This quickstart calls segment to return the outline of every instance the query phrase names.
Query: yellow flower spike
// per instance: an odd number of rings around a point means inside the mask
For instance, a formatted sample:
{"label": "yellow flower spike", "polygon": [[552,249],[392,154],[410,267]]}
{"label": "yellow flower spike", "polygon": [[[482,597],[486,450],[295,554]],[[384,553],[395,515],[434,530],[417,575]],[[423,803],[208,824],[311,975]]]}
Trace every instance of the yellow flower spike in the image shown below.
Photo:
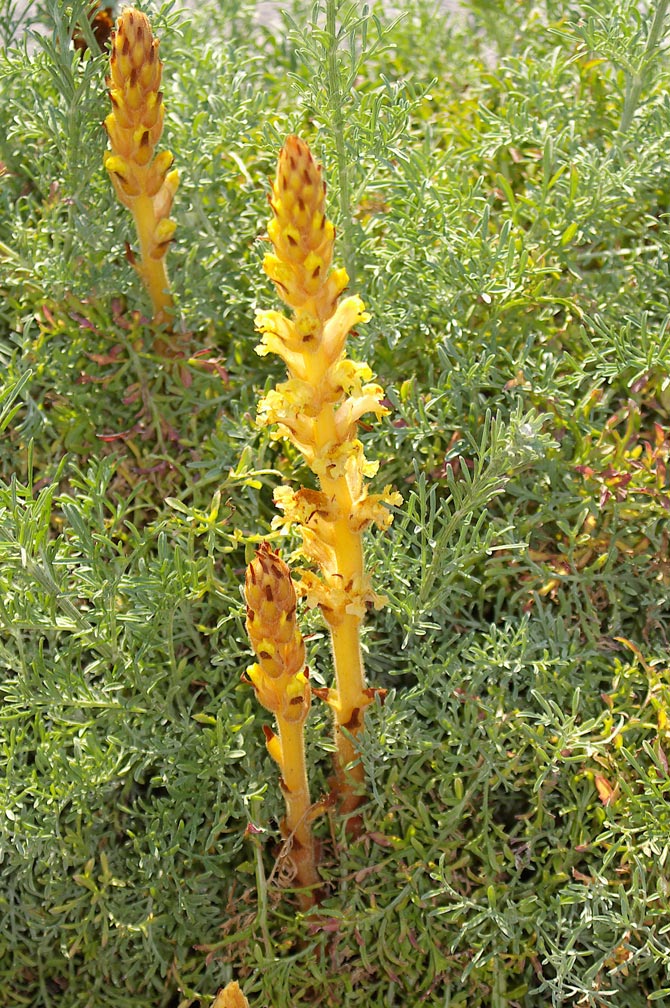
{"label": "yellow flower spike", "polygon": [[265,727],[267,750],[281,770],[280,782],[288,813],[282,824],[282,835],[290,841],[290,858],[294,864],[301,908],[306,909],[314,904],[320,881],[316,866],[316,846],[311,829],[312,816],[305,760],[304,729],[311,702],[311,689],[305,667],[305,646],[296,621],[297,600],[289,569],[279,555],[263,542],[246,571],[245,592],[247,607],[247,631],[258,661],[247,673],[260,703],[276,717],[277,734]]}
{"label": "yellow flower spike", "polygon": [[[303,538],[303,553],[321,572],[301,571],[300,588],[309,605],[319,606],[331,632],[337,688],[328,692],[336,723],[336,792],[342,812],[353,813],[364,789],[364,775],[355,739],[362,730],[364,712],[375,693],[366,687],[359,640],[361,623],[369,607],[381,608],[384,600],[374,593],[363,567],[362,531],[373,522],[386,529],[392,520],[387,506],[399,504],[400,496],[389,489],[369,499],[363,480],[376,472],[377,463],[367,461],[357,431],[361,416],[373,412],[378,418],[387,413],[382,387],[369,381],[373,376],[367,365],[356,364],[345,357],[345,342],[353,327],[370,319],[357,294],[338,302],[350,279],[344,269],[331,269],[336,230],[325,215],[326,190],[321,167],[315,162],[307,144],[295,136],[288,137],[281,152],[269,202],[274,214],[267,231],[274,250],[265,254],[263,267],[284,302],[293,310],[291,317],[272,311],[258,311],[255,323],[262,337],[257,353],[278,355],[285,362],[290,378],[265,395],[258,407],[258,423],[274,427],[273,436],[287,436],[300,451],[320,483],[320,491],[277,489],[274,500],[285,516],[277,521],[284,529],[296,524]],[[350,830],[356,830],[356,820],[350,819]]]}
{"label": "yellow flower spike", "polygon": [[107,81],[112,108],[104,123],[111,148],[104,156],[104,162],[120,202],[133,212],[140,248],[140,256],[136,267],[146,286],[152,302],[155,323],[169,326],[173,305],[165,263],[165,257],[176,226],[169,216],[178,181],[178,173],[169,171],[173,160],[171,152],[163,151],[155,156],[155,149],[163,130],[163,98],[161,90],[162,63],[158,56],[159,41],[154,39],[148,17],[136,9],[126,8],[118,19],[116,31],[113,35],[110,62],[110,75]]}

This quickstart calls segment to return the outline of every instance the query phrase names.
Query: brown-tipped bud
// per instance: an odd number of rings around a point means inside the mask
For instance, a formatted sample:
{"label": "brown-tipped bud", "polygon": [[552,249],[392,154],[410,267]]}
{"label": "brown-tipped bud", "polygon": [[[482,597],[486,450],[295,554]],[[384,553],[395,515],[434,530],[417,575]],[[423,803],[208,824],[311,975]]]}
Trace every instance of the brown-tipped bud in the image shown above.
{"label": "brown-tipped bud", "polygon": [[167,174],[162,185],[153,198],[154,210],[156,219],[160,220],[169,215],[172,205],[175,193],[177,189],[179,181],[179,172],[175,169]]}
{"label": "brown-tipped bud", "polygon": [[148,171],[146,178],[146,194],[153,198],[158,192],[163,184],[174,160],[172,152],[165,150],[159,153],[155,158]]}
{"label": "brown-tipped bud", "polygon": [[[334,228],[325,216],[325,202],[326,188],[322,176],[321,166],[316,163],[307,144],[297,136],[289,136],[281,150],[270,202],[274,216],[268,227],[268,235],[274,247],[274,257],[266,262],[266,271],[278,285],[280,295],[291,307],[298,307],[310,298],[317,297],[326,280],[331,263],[334,240]],[[279,276],[273,263],[280,264]]]}
{"label": "brown-tipped bud", "polygon": [[269,754],[278,765],[281,766],[283,761],[283,754],[280,739],[273,730],[266,725],[263,725],[263,730],[266,742],[266,747]]}
{"label": "brown-tipped bud", "polygon": [[[123,95],[115,90],[110,90],[109,95],[113,110],[112,116],[116,120],[117,124],[120,129],[129,129],[133,128],[133,121],[125,107],[125,103],[122,100]],[[112,82],[108,79],[107,83],[109,87]]]}
{"label": "brown-tipped bud", "polygon": [[146,165],[151,158],[153,151],[149,131],[145,129],[141,129],[136,132],[137,140],[134,152],[133,151],[135,162],[141,166]]}
{"label": "brown-tipped bud", "polygon": [[163,119],[163,106],[162,101],[163,97],[162,92],[152,93],[148,97],[145,106],[142,124],[146,129],[150,129],[154,132],[159,129],[154,142],[160,137],[162,131]]}
{"label": "brown-tipped bud", "polygon": [[156,173],[151,164],[163,127],[163,110],[161,84],[162,63],[158,57],[158,41],[154,39],[149,21],[144,13],[129,7],[119,17],[113,41],[108,82],[113,111],[105,122],[112,152],[128,159],[131,174],[136,176],[136,189],[152,197],[161,186],[165,172],[160,169]]}
{"label": "brown-tipped bud", "polygon": [[297,625],[296,614],[297,600],[289,569],[278,553],[274,552],[268,543],[263,543],[257,551],[255,559],[248,565],[246,577],[245,592],[247,604],[247,629],[252,646],[259,660],[260,665],[270,676],[287,675],[297,675],[305,666],[305,652],[303,640]]}

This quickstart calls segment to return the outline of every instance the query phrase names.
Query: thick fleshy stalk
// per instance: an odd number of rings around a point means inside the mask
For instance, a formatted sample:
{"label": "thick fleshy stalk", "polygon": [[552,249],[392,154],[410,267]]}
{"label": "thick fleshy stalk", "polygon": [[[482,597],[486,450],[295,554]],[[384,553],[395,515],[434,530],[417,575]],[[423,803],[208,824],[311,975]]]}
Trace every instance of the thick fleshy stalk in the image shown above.
{"label": "thick fleshy stalk", "polygon": [[297,885],[302,889],[299,898],[303,909],[313,905],[320,880],[316,867],[316,847],[311,828],[313,813],[309,792],[305,758],[304,729],[311,702],[311,690],[305,665],[305,648],[296,620],[296,595],[289,569],[279,555],[263,542],[247,569],[245,588],[247,607],[247,631],[258,662],[246,671],[260,703],[275,716],[277,732],[264,728],[268,751],[281,770],[280,784],[285,800],[287,813],[282,825],[282,834],[291,841],[290,857],[295,867]]}
{"label": "thick fleshy stalk", "polygon": [[362,533],[372,522],[385,529],[393,519],[386,505],[399,504],[402,498],[387,486],[382,494],[369,496],[363,480],[376,472],[378,464],[367,462],[356,431],[363,413],[386,414],[381,386],[371,382],[372,374],[367,365],[353,362],[345,354],[345,340],[353,327],[368,320],[362,300],[355,295],[338,302],[349,280],[345,269],[331,269],[335,231],[325,212],[326,185],[307,144],[295,136],[289,136],[280,155],[270,200],[273,216],[267,230],[274,249],[264,257],[264,270],[274,282],[281,298],[293,310],[290,318],[276,311],[260,311],[255,322],[262,335],[259,354],[275,353],[284,360],[290,378],[268,394],[259,404],[259,422],[275,427],[275,436],[289,438],[300,450],[319,481],[320,490],[278,488],[274,498],[284,513],[284,526],[297,525],[302,535],[304,553],[320,572],[301,571],[300,589],[311,605],[319,605],[331,633],[336,679],[335,689],[319,692],[332,708],[336,725],[336,786],[341,811],[351,813],[360,802],[365,780],[355,741],[363,727],[364,713],[375,692],[367,687],[359,641],[361,624],[369,606],[381,608],[385,601],[374,593],[364,567]]}
{"label": "thick fleshy stalk", "polygon": [[163,95],[161,89],[162,63],[158,56],[159,41],[155,40],[147,16],[135,9],[127,7],[118,19],[116,31],[113,35],[110,62],[110,76],[106,79],[113,110],[104,121],[111,148],[104,154],[104,162],[120,202],[132,211],[140,247],[140,261],[131,260],[145,283],[153,305],[154,322],[169,326],[173,305],[166,268],[165,258],[177,224],[169,216],[179,179],[178,170],[171,170],[173,155],[168,151],[162,151],[154,157],[155,149],[163,130]]}

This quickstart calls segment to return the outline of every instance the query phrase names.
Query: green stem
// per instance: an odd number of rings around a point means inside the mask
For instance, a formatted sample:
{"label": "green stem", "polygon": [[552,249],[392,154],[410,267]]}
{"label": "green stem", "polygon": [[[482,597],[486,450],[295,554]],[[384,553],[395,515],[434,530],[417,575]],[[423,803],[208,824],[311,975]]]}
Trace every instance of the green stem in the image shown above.
{"label": "green stem", "polygon": [[280,765],[283,791],[287,812],[285,823],[285,836],[292,839],[291,857],[296,868],[296,884],[302,891],[298,893],[298,901],[303,910],[309,909],[316,901],[316,891],[321,881],[316,866],[316,847],[312,832],[310,817],[311,803],[308,786],[304,738],[304,720],[296,722],[287,721],[277,712],[276,719],[282,758]]}
{"label": "green stem", "polygon": [[509,1002],[506,991],[506,981],[504,972],[498,963],[494,959],[494,978],[491,993],[491,1004],[492,1008],[507,1008]]}
{"label": "green stem", "polygon": [[336,17],[339,4],[337,0],[326,0],[326,30],[328,38],[327,67],[327,76],[338,171],[340,213],[342,229],[342,247],[344,263],[352,285],[355,286],[356,270],[351,235],[352,208],[347,153],[346,155],[344,117],[343,110],[345,96],[341,92],[338,62],[338,43]]}
{"label": "green stem", "polygon": [[256,919],[260,928],[267,957],[272,954],[273,944],[269,931],[267,921],[268,906],[267,883],[263,861],[263,851],[258,836],[252,831],[247,834],[254,845],[256,874],[257,900],[258,909]]}
{"label": "green stem", "polygon": [[625,99],[619,129],[620,134],[627,133],[638,105],[646,77],[645,70],[651,54],[658,45],[662,35],[668,7],[670,0],[659,0],[656,8],[643,55],[635,72],[627,77]]}

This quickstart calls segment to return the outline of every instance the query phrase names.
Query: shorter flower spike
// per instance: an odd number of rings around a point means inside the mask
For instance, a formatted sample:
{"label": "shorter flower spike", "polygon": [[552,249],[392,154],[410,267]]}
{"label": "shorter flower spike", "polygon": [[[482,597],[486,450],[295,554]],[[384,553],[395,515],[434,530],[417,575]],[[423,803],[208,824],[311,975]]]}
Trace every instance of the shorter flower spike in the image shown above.
{"label": "shorter flower spike", "polygon": [[312,810],[309,793],[305,760],[304,729],[311,702],[311,690],[305,665],[305,646],[296,621],[296,595],[287,564],[264,542],[247,568],[245,590],[247,609],[247,631],[258,662],[246,670],[260,703],[276,717],[277,733],[264,726],[268,752],[281,770],[280,785],[286,802],[287,814],[282,824],[282,835],[291,841],[290,856],[295,867],[297,884],[305,891],[299,897],[304,909],[314,904],[316,890],[320,883],[316,867],[316,849],[311,830]]}
{"label": "shorter flower spike", "polygon": [[169,151],[163,151],[154,157],[155,149],[162,133],[164,113],[161,85],[162,63],[158,56],[159,42],[153,38],[151,26],[145,14],[133,8],[126,8],[118,19],[117,30],[113,33],[109,76],[107,80],[112,108],[104,123],[111,149],[104,154],[104,163],[120,202],[133,212],[140,246],[140,260],[136,267],[147,288],[153,304],[155,321],[162,324],[169,321],[172,305],[165,263],[165,256],[177,225],[169,217],[179,178],[178,172],[171,169],[173,158]]}

